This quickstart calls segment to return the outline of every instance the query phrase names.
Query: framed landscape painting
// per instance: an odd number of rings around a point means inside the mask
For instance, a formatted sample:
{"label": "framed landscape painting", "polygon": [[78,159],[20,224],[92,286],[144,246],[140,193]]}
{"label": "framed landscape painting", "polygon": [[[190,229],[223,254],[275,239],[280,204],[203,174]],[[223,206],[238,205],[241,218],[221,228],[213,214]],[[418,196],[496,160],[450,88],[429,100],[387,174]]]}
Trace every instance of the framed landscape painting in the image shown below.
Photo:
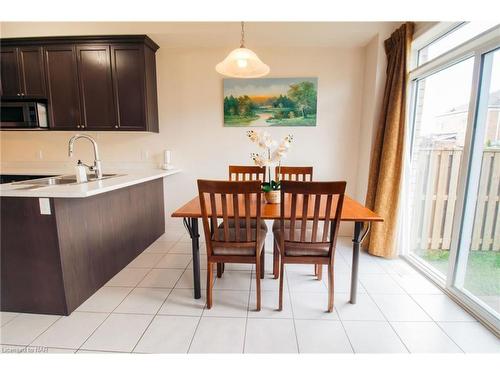
{"label": "framed landscape painting", "polygon": [[317,110],[317,78],[310,78],[299,77],[295,78],[270,78],[248,79],[223,79],[224,93],[224,126],[229,127],[262,126],[274,126],[278,127],[289,126],[316,126]]}

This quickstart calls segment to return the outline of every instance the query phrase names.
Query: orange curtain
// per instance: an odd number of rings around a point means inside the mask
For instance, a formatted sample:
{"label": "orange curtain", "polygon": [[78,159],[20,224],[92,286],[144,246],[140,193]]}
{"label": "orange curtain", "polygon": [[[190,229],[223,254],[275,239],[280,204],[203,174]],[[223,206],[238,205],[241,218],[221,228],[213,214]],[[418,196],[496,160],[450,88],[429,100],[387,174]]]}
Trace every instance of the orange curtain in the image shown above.
{"label": "orange curtain", "polygon": [[384,43],[385,51],[387,56],[386,81],[382,108],[375,141],[372,149],[366,205],[378,214],[384,218],[384,223],[373,223],[368,243],[368,252],[373,255],[392,258],[395,254],[395,242],[397,227],[397,219],[404,155],[406,91],[407,87],[408,67],[413,29],[413,23],[405,23],[392,34]]}

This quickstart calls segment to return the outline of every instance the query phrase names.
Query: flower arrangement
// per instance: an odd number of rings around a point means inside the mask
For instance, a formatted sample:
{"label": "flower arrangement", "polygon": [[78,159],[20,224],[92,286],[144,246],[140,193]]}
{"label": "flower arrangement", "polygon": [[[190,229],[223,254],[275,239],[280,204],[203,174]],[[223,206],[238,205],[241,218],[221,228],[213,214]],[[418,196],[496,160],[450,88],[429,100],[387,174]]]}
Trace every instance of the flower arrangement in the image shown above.
{"label": "flower arrangement", "polygon": [[[277,181],[275,175],[275,180],[271,180],[271,166],[281,164],[281,159],[286,157],[293,140],[293,135],[289,134],[278,144],[275,140],[272,139],[270,134],[266,131],[260,132],[251,130],[246,133],[250,140],[265,150],[265,154],[254,153],[250,154],[252,159],[257,166],[268,168],[268,180],[262,184],[262,189],[266,195],[266,200],[271,203],[279,203],[279,194],[277,193],[280,189],[281,185],[281,181]],[[274,195],[270,193],[275,192]]]}

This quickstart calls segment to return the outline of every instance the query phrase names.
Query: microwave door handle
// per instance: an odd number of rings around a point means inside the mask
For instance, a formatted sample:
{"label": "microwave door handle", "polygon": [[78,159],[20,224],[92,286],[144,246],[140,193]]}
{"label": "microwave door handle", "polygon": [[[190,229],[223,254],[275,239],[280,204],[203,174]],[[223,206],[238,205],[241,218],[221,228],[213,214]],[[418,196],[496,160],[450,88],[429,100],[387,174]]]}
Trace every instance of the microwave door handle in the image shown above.
{"label": "microwave door handle", "polygon": [[26,125],[24,126],[30,127],[30,120],[29,122],[30,117],[29,108],[29,104],[27,103],[23,103],[23,117],[24,121],[22,122]]}

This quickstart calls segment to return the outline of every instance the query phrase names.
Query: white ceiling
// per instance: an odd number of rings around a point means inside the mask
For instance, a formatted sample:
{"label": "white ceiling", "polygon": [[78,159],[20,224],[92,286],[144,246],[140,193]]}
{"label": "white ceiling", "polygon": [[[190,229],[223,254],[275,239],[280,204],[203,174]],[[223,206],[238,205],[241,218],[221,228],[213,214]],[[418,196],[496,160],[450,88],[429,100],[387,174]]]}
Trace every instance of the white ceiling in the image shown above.
{"label": "white ceiling", "polygon": [[[240,22],[86,22],[2,22],[0,31],[2,37],[77,35],[122,34],[146,34],[164,47],[238,47],[240,37]],[[246,32],[246,43],[248,47],[257,46],[270,47],[274,46],[297,47],[363,47],[378,33],[394,29],[400,23],[392,22],[247,22],[245,26]]]}

